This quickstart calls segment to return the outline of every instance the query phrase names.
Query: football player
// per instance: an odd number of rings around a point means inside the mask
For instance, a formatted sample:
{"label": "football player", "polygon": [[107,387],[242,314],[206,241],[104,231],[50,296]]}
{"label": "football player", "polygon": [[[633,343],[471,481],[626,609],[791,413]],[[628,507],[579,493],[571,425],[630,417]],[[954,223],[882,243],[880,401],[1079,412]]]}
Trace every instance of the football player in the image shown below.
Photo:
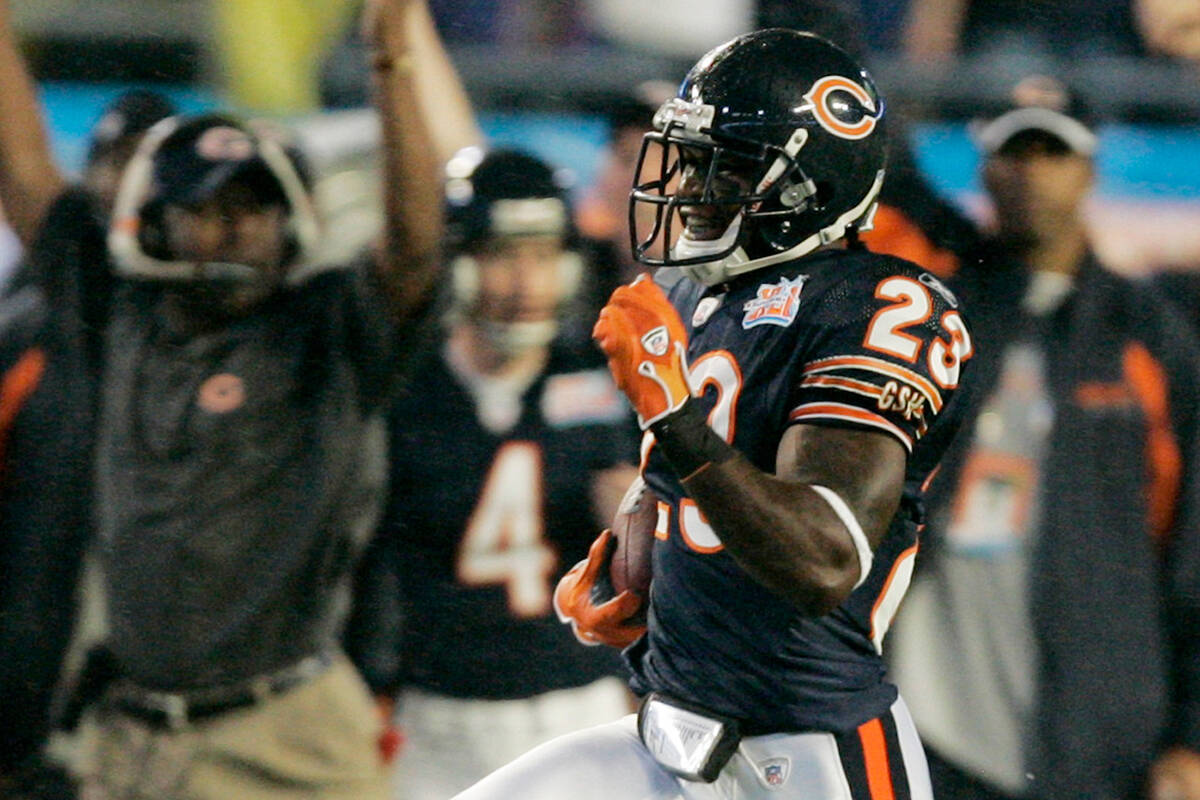
{"label": "football player", "polygon": [[[636,626],[637,598],[593,596],[606,548],[598,548],[559,584],[555,602],[585,638],[622,645],[643,702],[639,714],[544,745],[463,793],[462,798],[855,798],[931,798],[921,743],[896,688],[885,680],[880,648],[891,618],[909,582],[922,518],[921,489],[958,423],[956,395],[973,348],[960,303],[936,278],[904,260],[870,253],[858,245],[858,231],[869,226],[885,170],[885,104],[869,75],[837,46],[810,34],[770,28],[739,37],[703,56],[657,115],[642,152],[663,157],[658,178],[634,185],[631,206],[655,208],[651,229],[633,231],[634,252],[644,264],[660,267],[665,290],[646,276],[615,292],[593,331],[645,431],[643,477],[659,499],[647,628]],[[655,242],[667,242],[666,255],[653,257]]]}
{"label": "football player", "polygon": [[[406,734],[395,777],[396,798],[448,797],[535,746],[567,732],[620,718],[632,707],[619,654],[609,648],[581,648],[553,614],[551,598],[557,579],[587,552],[599,521],[607,522],[636,471],[637,439],[631,413],[591,342],[568,337],[561,322],[582,278],[566,192],[548,165],[520,151],[467,148],[449,161],[446,182],[451,286],[446,333],[415,366],[422,379],[401,395],[392,415],[391,509],[367,559],[357,607],[377,609],[394,600],[379,593],[400,594],[404,631],[388,653],[365,658],[375,688],[398,694],[398,721]],[[361,613],[355,627],[372,637],[372,625]],[[391,674],[370,665],[393,663]]]}

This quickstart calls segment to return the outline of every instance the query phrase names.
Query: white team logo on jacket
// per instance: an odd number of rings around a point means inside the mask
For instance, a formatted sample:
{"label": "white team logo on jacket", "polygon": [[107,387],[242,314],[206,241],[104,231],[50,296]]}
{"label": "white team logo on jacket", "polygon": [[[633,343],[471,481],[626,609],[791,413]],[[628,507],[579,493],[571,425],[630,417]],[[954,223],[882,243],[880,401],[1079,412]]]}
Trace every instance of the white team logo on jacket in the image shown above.
{"label": "white team logo on jacket", "polygon": [[741,326],[746,329],[765,324],[769,324],[787,327],[793,322],[797,315],[801,290],[808,276],[800,275],[794,279],[782,278],[778,284],[763,284],[758,287],[756,298],[745,303],[742,309],[746,312]]}

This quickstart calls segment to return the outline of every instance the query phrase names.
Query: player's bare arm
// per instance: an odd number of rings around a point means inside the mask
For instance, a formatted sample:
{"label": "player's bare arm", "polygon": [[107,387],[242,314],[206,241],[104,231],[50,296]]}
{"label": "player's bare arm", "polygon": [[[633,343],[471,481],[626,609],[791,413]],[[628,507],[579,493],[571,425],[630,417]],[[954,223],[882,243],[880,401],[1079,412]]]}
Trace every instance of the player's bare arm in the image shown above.
{"label": "player's bare arm", "polygon": [[859,551],[847,524],[837,512],[829,496],[812,487],[822,487],[842,500],[873,550],[882,539],[897,508],[902,491],[906,456],[902,445],[888,434],[804,424],[790,426],[780,443],[775,476],[758,469],[743,456],[732,451],[728,460],[710,463],[682,482],[734,559],[756,580],[806,613],[819,616],[833,610],[845,600],[863,574]]}
{"label": "player's bare arm", "polygon": [[778,447],[776,476],[763,472],[712,432],[691,396],[686,377],[686,333],[677,313],[654,283],[646,277],[618,290],[602,312],[594,334],[609,359],[610,370],[637,410],[642,426],[652,431],[682,483],[731,554],[759,582],[809,615],[823,615],[839,605],[869,570],[870,552],[883,536],[899,502],[907,460],[903,447],[886,435],[808,425],[790,427]]}
{"label": "player's bare arm", "polygon": [[0,201],[6,218],[24,247],[30,246],[51,203],[64,189],[65,181],[53,160],[33,82],[23,61],[12,25],[8,0],[0,0],[0,117],[4,122],[0,127]]}
{"label": "player's bare arm", "polygon": [[416,88],[409,19],[412,14],[421,12],[421,4],[408,0],[368,0],[364,16],[364,37],[371,47],[371,68],[383,137],[384,225],[383,247],[377,264],[396,320],[405,322],[430,299],[438,272],[442,231],[440,164],[427,123],[433,113],[422,101],[434,102],[429,98],[422,98]]}
{"label": "player's bare arm", "polygon": [[484,136],[479,126],[469,97],[437,31],[426,0],[411,0],[407,14],[409,42],[414,65],[416,90],[430,104],[422,110],[426,112],[426,123],[433,138],[439,160],[444,163],[462,148],[484,144]]}

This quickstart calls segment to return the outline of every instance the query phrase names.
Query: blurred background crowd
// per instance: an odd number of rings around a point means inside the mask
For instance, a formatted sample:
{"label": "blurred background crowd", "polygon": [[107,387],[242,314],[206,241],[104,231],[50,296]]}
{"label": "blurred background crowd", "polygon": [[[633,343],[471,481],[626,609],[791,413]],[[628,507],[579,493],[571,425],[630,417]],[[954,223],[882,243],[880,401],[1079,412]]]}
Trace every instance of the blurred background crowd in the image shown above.
{"label": "blurred background crowd", "polygon": [[[679,76],[712,43],[757,26],[802,24],[827,9],[853,18],[853,42],[893,105],[913,123],[908,134],[921,169],[938,189],[975,216],[984,217],[968,123],[1006,106],[1009,87],[1031,71],[1055,74],[1081,94],[1102,126],[1098,191],[1090,208],[1099,250],[1117,270],[1143,271],[1152,266],[1187,267],[1199,259],[1200,233],[1191,203],[1200,184],[1194,127],[1200,116],[1200,8],[1188,0],[1111,0],[1078,2],[935,0],[820,0],[799,6],[785,0],[665,1],[645,7],[622,0],[438,0],[431,9],[491,141],[524,144],[569,173],[580,197],[601,184],[609,114],[636,84]],[[14,7],[14,20],[43,91],[56,151],[67,170],[81,167],[88,129],[119,84],[156,85],[188,111],[228,102],[252,114],[286,116],[312,138],[319,168],[366,154],[373,145],[360,126],[327,112],[366,105],[365,71],[354,0],[157,0],[146,2],[52,0]],[[335,193],[347,212],[355,207],[353,179],[344,175]]]}
{"label": "blurred background crowd", "polygon": [[[611,109],[640,82],[678,78],[700,52],[742,30],[775,24],[787,26],[822,16],[822,6],[854,19],[854,42],[895,109],[910,118],[914,153],[930,182],[977,217],[983,213],[968,122],[1005,107],[1011,85],[1030,72],[1051,73],[1077,89],[1101,124],[1100,182],[1090,210],[1100,250],[1117,269],[1141,271],[1152,265],[1188,267],[1200,257],[1200,230],[1192,201],[1200,189],[1195,126],[1200,119],[1200,9],[1192,0],[1081,0],[1074,2],[975,0],[825,0],[797,5],[786,0],[668,0],[647,5],[621,0],[436,0],[430,7],[491,141],[522,143],[572,173],[577,195],[598,184]],[[147,2],[51,0],[14,8],[16,23],[43,89],[58,152],[68,169],[81,164],[87,130],[117,83],[165,85],[184,111],[227,101],[252,113],[293,117],[366,105],[366,87],[355,0],[151,0]],[[300,129],[314,131],[321,164],[363,147],[360,125],[337,126],[338,117],[314,117]]]}
{"label": "blurred background crowd", "polygon": [[[579,346],[609,289],[639,271],[629,255],[626,201],[637,152],[653,111],[701,53],[738,33],[768,25],[818,30],[836,40],[867,64],[890,105],[897,145],[878,223],[896,251],[946,278],[974,251],[977,230],[992,230],[997,214],[980,166],[992,152],[978,145],[980,122],[1013,107],[1013,87],[1029,75],[1050,75],[1073,91],[1072,115],[1099,136],[1094,150],[1052,153],[1095,157],[1095,182],[1078,196],[1088,244],[1099,262],[1126,278],[1154,277],[1169,289],[1183,315],[1200,322],[1200,2],[1193,0],[583,0],[428,0],[433,19],[491,147],[525,150],[546,162],[532,166],[507,153],[493,169],[518,171],[517,184],[536,173],[538,190],[517,197],[552,198],[575,217],[561,236],[584,256],[571,320],[559,332]],[[366,249],[384,224],[379,175],[380,131],[369,93],[368,43],[362,41],[359,0],[42,0],[11,3],[12,24],[42,100],[53,158],[67,175],[81,175],[105,137],[98,118],[130,89],[150,89],[184,113],[225,109],[290,128],[287,140],[312,172],[313,195],[328,228],[319,258],[328,263],[350,263]],[[621,478],[594,507],[612,511],[636,457],[629,420],[610,408],[596,447],[576,494],[616,469]],[[75,685],[86,646],[104,635],[93,573],[84,571],[75,645],[62,670]],[[25,232],[17,214],[9,214],[12,229],[0,228],[0,282],[10,297],[18,293]],[[497,485],[524,498],[524,455],[502,447],[475,465],[481,476],[504,473]],[[432,739],[412,741],[410,755],[424,755],[426,774],[446,774],[456,757]],[[463,380],[463,409],[496,401],[497,387],[464,378],[453,363],[433,367]],[[354,655],[373,688],[396,694],[395,672],[375,680],[371,653]],[[1021,796],[1022,777],[988,775],[981,776],[999,797]],[[7,784],[0,768],[0,790],[63,797],[39,779]],[[18,601],[23,586],[11,579],[0,596],[10,613],[42,613]],[[437,703],[422,695],[407,698],[412,720],[426,707],[436,728]],[[578,668],[588,677],[620,675],[621,667],[613,660]],[[391,477],[402,484],[430,466],[419,456]],[[40,718],[27,727],[0,733],[28,747],[28,734],[42,734]],[[619,690],[601,698],[602,714],[625,706],[629,699]],[[451,251],[483,259],[455,236],[451,217]],[[428,696],[440,693],[436,674],[416,681]],[[409,396],[411,415],[440,407]],[[56,690],[53,713],[70,706],[69,691]],[[392,455],[414,444],[393,431]],[[599,530],[578,509],[556,510]],[[483,687],[483,698],[512,694],[508,688]],[[154,114],[142,99],[124,111]],[[369,638],[388,631],[354,629],[352,635]],[[581,559],[588,534],[579,533],[575,545]],[[424,487],[415,478],[405,490],[418,496]],[[447,337],[463,321],[450,313]],[[20,682],[20,658],[6,668]],[[469,179],[479,162],[461,168]]]}

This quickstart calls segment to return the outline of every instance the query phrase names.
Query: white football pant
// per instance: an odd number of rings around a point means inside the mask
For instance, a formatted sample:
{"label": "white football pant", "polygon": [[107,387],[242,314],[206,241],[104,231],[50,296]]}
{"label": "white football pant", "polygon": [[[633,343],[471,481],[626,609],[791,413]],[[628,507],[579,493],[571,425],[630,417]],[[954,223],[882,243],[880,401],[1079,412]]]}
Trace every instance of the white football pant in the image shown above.
{"label": "white football pant", "polygon": [[644,747],[637,733],[636,715],[629,715],[618,721],[564,736],[534,750],[459,794],[455,800],[728,800],[881,800],[933,800],[926,760],[914,724],[902,700],[897,700],[888,714],[841,735],[820,732],[771,734],[743,738],[737,750],[713,784],[684,781],[663,770]]}

